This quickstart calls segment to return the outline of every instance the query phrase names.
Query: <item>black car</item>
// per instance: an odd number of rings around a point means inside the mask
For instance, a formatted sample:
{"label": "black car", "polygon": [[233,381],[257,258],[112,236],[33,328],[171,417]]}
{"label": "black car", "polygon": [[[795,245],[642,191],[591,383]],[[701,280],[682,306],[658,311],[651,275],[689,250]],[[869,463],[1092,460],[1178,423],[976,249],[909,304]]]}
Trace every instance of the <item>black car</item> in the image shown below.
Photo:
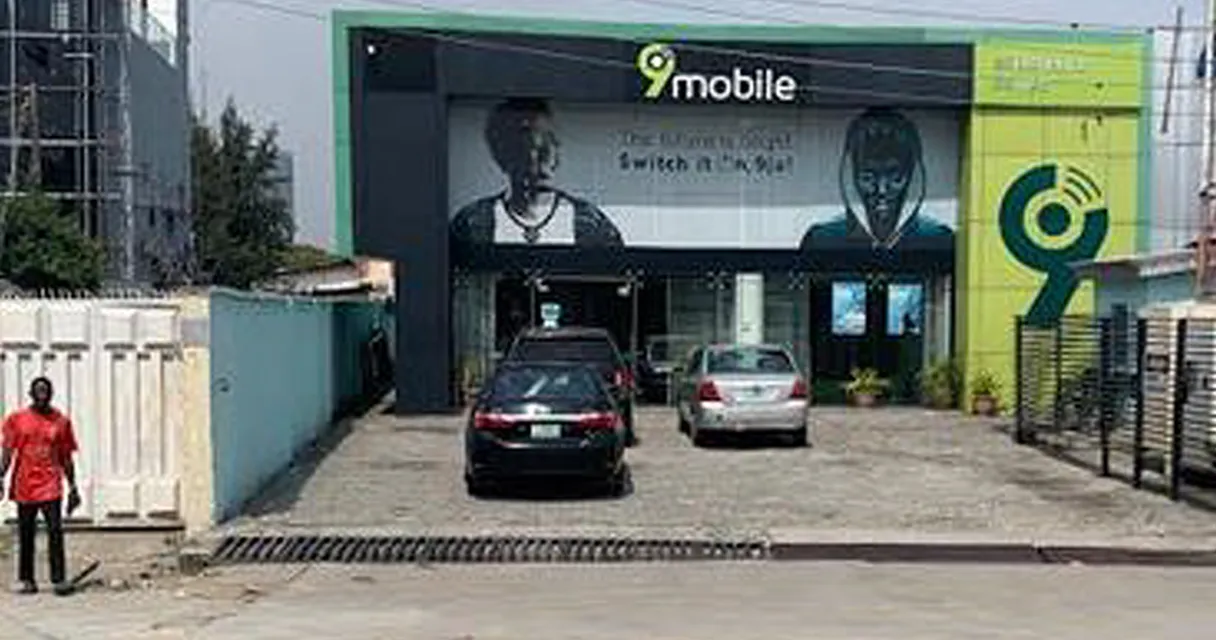
{"label": "black car", "polygon": [[633,446],[637,440],[635,432],[633,411],[636,388],[634,371],[622,356],[610,333],[604,329],[575,327],[559,328],[537,328],[527,329],[518,335],[503,359],[504,363],[535,362],[574,362],[586,364],[598,371],[611,392],[623,419],[626,431],[626,446]]}
{"label": "black car", "polygon": [[596,371],[589,366],[570,363],[504,363],[496,369],[471,410],[465,432],[466,465],[465,480],[469,493],[475,496],[487,494],[504,480],[553,477],[589,480],[603,483],[612,495],[620,496],[625,490],[626,476],[624,461],[625,429],[612,395]]}

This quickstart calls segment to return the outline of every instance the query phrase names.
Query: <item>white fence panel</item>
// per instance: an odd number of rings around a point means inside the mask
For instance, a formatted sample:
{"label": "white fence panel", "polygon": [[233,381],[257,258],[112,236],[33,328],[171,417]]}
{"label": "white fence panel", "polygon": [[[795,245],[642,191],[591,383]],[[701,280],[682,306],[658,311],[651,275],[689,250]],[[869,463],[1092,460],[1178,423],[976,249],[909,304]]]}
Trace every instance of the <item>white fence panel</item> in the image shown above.
{"label": "white fence panel", "polygon": [[[180,411],[183,369],[180,353],[180,309],[173,301],[158,299],[98,299],[90,300],[0,299],[0,406],[6,414],[26,404],[26,391],[31,380],[43,374],[51,379],[56,389],[55,404],[72,418],[81,449],[77,459],[77,472],[84,505],[72,518],[98,525],[152,526],[176,522],[181,505],[177,447],[184,417]],[[5,519],[13,517],[12,504],[6,502],[2,512]]]}

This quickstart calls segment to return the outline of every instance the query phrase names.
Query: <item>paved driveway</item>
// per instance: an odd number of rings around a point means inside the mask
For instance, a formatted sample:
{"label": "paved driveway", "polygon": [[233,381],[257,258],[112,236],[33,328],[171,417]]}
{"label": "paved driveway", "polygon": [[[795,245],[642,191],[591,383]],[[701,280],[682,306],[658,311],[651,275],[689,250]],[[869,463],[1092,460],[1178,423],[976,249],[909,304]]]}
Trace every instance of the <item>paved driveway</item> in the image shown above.
{"label": "paved driveway", "polygon": [[235,525],[235,529],[332,528],[382,529],[412,533],[538,531],[601,533],[611,530],[683,532],[705,534],[791,536],[819,540],[939,538],[977,540],[1130,543],[1167,542],[1216,544],[1216,514],[1178,504],[1012,444],[999,423],[916,409],[816,408],[812,415],[812,447],[801,449],[774,447],[695,449],[677,430],[672,412],[662,409],[639,410],[637,422],[642,444],[628,452],[635,488],[619,499],[576,497],[478,500],[466,496],[462,480],[461,417],[402,417],[374,414],[355,423],[350,434],[314,467],[303,466]]}

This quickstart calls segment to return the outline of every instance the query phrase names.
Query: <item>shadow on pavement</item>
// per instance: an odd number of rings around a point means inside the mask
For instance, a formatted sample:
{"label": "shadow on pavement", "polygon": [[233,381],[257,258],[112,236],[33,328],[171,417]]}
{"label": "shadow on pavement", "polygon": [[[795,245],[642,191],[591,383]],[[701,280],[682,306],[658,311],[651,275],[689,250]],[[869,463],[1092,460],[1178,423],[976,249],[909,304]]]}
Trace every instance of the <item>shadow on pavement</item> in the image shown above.
{"label": "shadow on pavement", "polygon": [[327,456],[337,449],[353,431],[355,424],[367,413],[381,411],[385,405],[391,410],[393,404],[392,393],[382,397],[371,398],[351,408],[347,416],[340,419],[324,431],[318,438],[301,449],[290,464],[270,479],[253,499],[249,501],[241,511],[244,516],[259,517],[290,512],[297,502],[303,490]]}
{"label": "shadow on pavement", "polygon": [[612,495],[602,483],[591,481],[574,481],[546,479],[542,480],[519,480],[498,482],[491,493],[477,499],[490,502],[499,501],[524,501],[547,502],[572,501],[614,501],[626,499],[635,492],[632,468],[627,464],[625,489],[618,495]]}

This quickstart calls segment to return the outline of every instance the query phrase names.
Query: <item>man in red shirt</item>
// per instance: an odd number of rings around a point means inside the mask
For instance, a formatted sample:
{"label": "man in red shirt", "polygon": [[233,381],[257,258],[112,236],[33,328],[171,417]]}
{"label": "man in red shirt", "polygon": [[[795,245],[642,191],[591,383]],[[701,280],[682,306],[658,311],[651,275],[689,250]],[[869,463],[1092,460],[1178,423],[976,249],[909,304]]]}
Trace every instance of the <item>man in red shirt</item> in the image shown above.
{"label": "man in red shirt", "polygon": [[47,378],[39,377],[32,382],[29,391],[31,406],[7,416],[3,424],[2,452],[0,456],[0,492],[10,465],[13,469],[9,497],[17,503],[19,526],[19,593],[32,594],[38,592],[34,569],[37,517],[40,512],[47,524],[51,580],[58,595],[68,595],[71,586],[67,583],[62,518],[63,483],[66,478],[70,488],[67,509],[69,514],[80,505],[72,454],[78,449],[70,420],[51,405],[53,386]]}

